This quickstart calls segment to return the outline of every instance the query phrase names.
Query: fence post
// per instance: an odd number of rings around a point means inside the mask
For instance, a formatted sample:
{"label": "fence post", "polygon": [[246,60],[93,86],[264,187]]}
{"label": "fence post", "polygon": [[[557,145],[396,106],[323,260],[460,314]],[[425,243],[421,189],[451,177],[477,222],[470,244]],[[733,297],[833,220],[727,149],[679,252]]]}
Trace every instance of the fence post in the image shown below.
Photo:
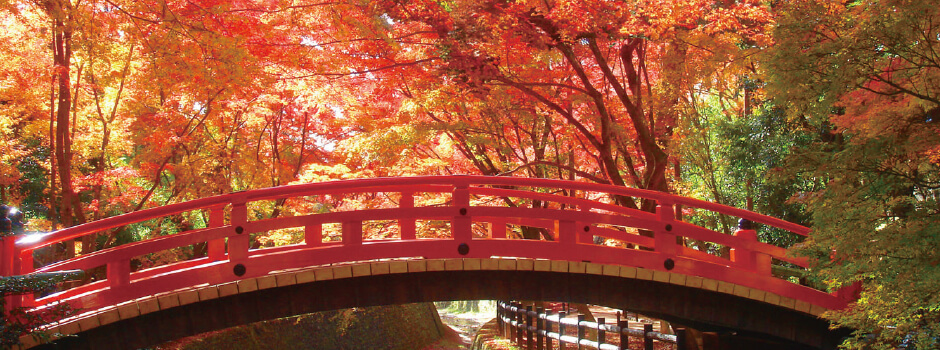
{"label": "fence post", "polygon": [[606,319],[602,317],[598,317],[597,320],[598,327],[597,328],[597,336],[598,348],[600,348],[600,346],[606,342],[606,333],[605,335],[606,328],[605,330]]}
{"label": "fence post", "polygon": [[544,338],[543,334],[544,328],[544,321],[543,317],[545,317],[545,311],[543,307],[537,307],[536,310],[537,315],[536,322],[536,350],[543,350]]}
{"label": "fence post", "polygon": [[629,321],[624,320],[620,320],[618,323],[620,342],[620,350],[629,350]]}
{"label": "fence post", "polygon": [[533,334],[531,329],[533,321],[531,314],[534,308],[530,305],[526,307],[525,311],[526,343],[526,349],[532,350],[533,346]]}
{"label": "fence post", "polygon": [[553,311],[551,311],[551,310],[547,312],[545,320],[546,324],[545,326],[546,330],[546,347],[548,350],[552,350],[553,344],[552,339],[554,339],[550,336],[550,332],[551,334],[553,328],[551,320],[548,318],[550,317]]}
{"label": "fence post", "polygon": [[562,338],[565,334],[565,325],[562,320],[566,317],[567,313],[567,308],[566,311],[559,312],[559,320],[558,324],[559,330],[559,337],[558,341],[559,345],[559,349],[562,350],[566,349],[567,347],[565,343]]}
{"label": "fence post", "polygon": [[581,350],[582,348],[581,342],[585,335],[585,329],[581,324],[585,319],[585,315],[581,314],[577,315],[577,350]]}
{"label": "fence post", "polygon": [[504,337],[505,335],[503,331],[502,310],[502,301],[498,301],[497,300],[496,305],[497,332],[500,337]]}
{"label": "fence post", "polygon": [[654,350],[653,344],[653,340],[649,334],[653,332],[653,325],[651,324],[644,324],[643,335],[644,346],[644,350]]}
{"label": "fence post", "polygon": [[520,347],[523,346],[524,338],[524,331],[521,329],[525,324],[522,313],[523,311],[521,303],[516,303],[516,324],[518,328],[516,332],[516,342]]}
{"label": "fence post", "polygon": [[677,350],[686,350],[687,348],[686,329],[684,328],[677,328],[676,330],[676,334]]}
{"label": "fence post", "polygon": [[516,319],[516,314],[513,308],[515,305],[514,301],[513,303],[507,303],[507,311],[506,309],[508,315],[507,320],[507,326],[509,330],[508,335],[508,339],[511,341],[516,341],[516,329],[514,323]]}

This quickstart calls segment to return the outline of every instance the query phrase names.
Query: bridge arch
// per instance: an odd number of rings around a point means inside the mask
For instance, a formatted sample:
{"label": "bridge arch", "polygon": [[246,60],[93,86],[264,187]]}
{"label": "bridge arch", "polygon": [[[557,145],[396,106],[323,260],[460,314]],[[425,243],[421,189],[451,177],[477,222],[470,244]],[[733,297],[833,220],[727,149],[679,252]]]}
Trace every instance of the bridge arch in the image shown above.
{"label": "bridge arch", "polygon": [[72,318],[53,328],[52,332],[74,335],[39,347],[45,349],[145,348],[184,337],[244,324],[314,312],[356,307],[453,300],[498,299],[565,301],[594,304],[635,311],[708,331],[733,331],[774,342],[789,349],[812,348],[835,348],[841,334],[828,330],[828,323],[814,316],[794,300],[726,282],[637,268],[589,263],[508,258],[500,259],[462,259],[405,260],[365,262],[284,272],[217,285],[193,287],[143,298]]}
{"label": "bridge arch", "polygon": [[[589,276],[585,283],[606,278],[652,284],[650,288],[696,291],[715,298],[737,305],[765,305],[812,319],[823,311],[845,307],[848,300],[837,293],[830,294],[776,278],[772,272],[773,260],[806,267],[806,260],[787,256],[786,249],[758,241],[753,229],[728,235],[682,221],[676,214],[681,207],[718,212],[804,235],[808,228],[744,210],[658,192],[603,185],[543,179],[471,176],[449,176],[353,180],[288,186],[228,194],[131,213],[57,231],[47,235],[4,240],[0,264],[0,275],[25,274],[106,266],[108,278],[40,298],[28,296],[16,301],[23,306],[39,308],[64,301],[93,315],[133,302],[203,286],[248,286],[254,281],[276,279],[282,272],[336,264],[342,265],[313,271],[323,274],[356,262],[373,262],[349,265],[349,280],[390,279],[389,285],[435,271],[413,271],[390,273],[386,277],[355,275],[354,266],[394,266],[418,264],[480,264],[479,271],[461,269],[451,274],[475,275],[487,271],[503,279],[509,270],[483,268],[496,261],[497,266],[514,261],[532,268],[518,276]],[[111,248],[34,269],[32,258],[38,248],[138,222],[193,211],[206,211],[209,218],[207,227]],[[391,207],[332,212],[250,220],[247,207],[257,201],[351,195],[380,192],[393,199]],[[134,257],[201,243],[208,245],[207,256],[133,272],[130,262]],[[304,243],[264,249],[249,249],[249,234],[287,228],[303,229]],[[734,321],[699,320],[684,313],[672,314],[667,306],[651,310],[611,301],[591,303],[636,310],[691,324],[731,327]],[[377,220],[394,221],[400,233],[392,239],[371,239],[363,236],[363,223]],[[657,201],[656,214],[608,204],[606,198],[624,196]],[[730,259],[678,244],[683,237],[732,247]],[[415,235],[418,220],[443,222],[450,231],[438,239],[421,239]],[[508,224],[542,229],[553,240],[520,240],[507,236]],[[416,193],[438,193],[450,199],[433,207],[416,205]],[[323,227],[334,223],[342,226],[341,242],[323,242]],[[596,235],[624,243],[617,246],[594,245]],[[484,286],[477,297],[510,298]],[[670,282],[674,281],[701,281],[706,290]],[[300,285],[326,285],[337,283],[314,279]],[[560,286],[548,285],[535,290],[553,294]],[[636,271],[637,276],[613,276],[613,271]],[[441,294],[442,300],[462,299],[457,295]],[[541,203],[533,208],[520,207],[519,203]],[[774,335],[770,336],[794,340],[795,335]],[[278,286],[272,290],[287,290],[301,287]],[[546,266],[563,268],[567,271],[543,270]],[[200,303],[182,305],[180,310],[193,308]],[[85,320],[91,326],[100,316]],[[739,320],[750,320],[742,314],[736,314]],[[534,295],[525,299],[547,300]]]}

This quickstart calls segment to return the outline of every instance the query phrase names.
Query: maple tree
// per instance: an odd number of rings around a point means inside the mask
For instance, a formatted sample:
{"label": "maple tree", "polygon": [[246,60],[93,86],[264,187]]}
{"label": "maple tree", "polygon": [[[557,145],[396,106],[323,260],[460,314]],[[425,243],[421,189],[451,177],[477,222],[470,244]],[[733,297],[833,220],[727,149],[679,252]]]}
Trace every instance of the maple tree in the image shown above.
{"label": "maple tree", "polygon": [[[913,275],[931,276],[936,254],[915,249],[932,247],[937,162],[940,157],[935,124],[939,116],[936,8],[911,0],[847,2],[804,0],[770,4],[756,0],[586,1],[399,1],[307,3],[283,0],[191,1],[57,0],[1,2],[0,63],[0,197],[22,206],[40,227],[51,229],[161,205],[235,191],[294,183],[365,177],[474,173],[576,180],[681,193],[804,222],[803,205],[811,210],[815,233],[804,249],[819,259],[819,276],[834,288],[854,280],[867,284],[860,307],[831,316],[836,323],[883,335],[885,345],[912,334],[925,343],[933,331],[913,332],[912,326],[937,319],[930,278],[910,289],[897,284]],[[397,196],[373,192],[356,196],[253,203],[249,211],[256,218],[396,205]],[[49,254],[83,254],[135,240],[207,225],[201,213],[185,213],[160,221],[117,229]],[[291,229],[255,235],[255,248],[298,243],[302,231]],[[142,258],[142,268],[206,254],[202,245]],[[793,153],[791,167],[802,172],[779,185],[764,182],[766,174],[780,171],[782,155]],[[684,211],[688,220],[731,233],[734,225],[729,219]],[[364,232],[375,239],[397,237],[396,225],[375,221]],[[446,224],[428,221],[417,226],[421,236],[446,235]],[[655,202],[611,197],[619,205],[653,211]],[[418,205],[443,204],[447,197],[419,194]],[[521,237],[539,239],[545,232],[520,228]],[[520,203],[504,197],[503,205],[546,206],[540,201]],[[338,239],[339,230],[325,226],[326,239]],[[834,203],[856,203],[855,207],[832,210]],[[908,308],[878,299],[911,301]],[[782,206],[792,191],[801,194]],[[770,55],[756,54],[773,45]]]}
{"label": "maple tree", "polygon": [[855,336],[843,345],[850,348],[936,347],[940,330],[938,256],[937,205],[938,171],[940,91],[935,83],[940,75],[940,60],[936,53],[940,45],[940,11],[932,4],[915,1],[873,1],[857,2],[795,1],[784,5],[776,35],[779,41],[772,56],[768,59],[772,93],[786,106],[792,118],[822,136],[820,141],[796,153],[788,164],[797,176],[824,182],[824,187],[798,195],[793,200],[806,204],[812,214],[813,232],[801,251],[815,260],[814,273],[833,289],[860,282],[860,300],[850,308],[826,314],[835,324],[855,329]]}
{"label": "maple tree", "polygon": [[[692,87],[710,79],[712,71],[729,62],[741,51],[735,44],[759,39],[769,17],[761,4],[744,2],[710,11],[694,4],[680,4],[668,9],[641,2],[617,5],[588,2],[518,3],[494,1],[481,3],[450,3],[446,6],[426,3],[390,3],[384,6],[393,20],[420,21],[439,35],[439,68],[448,78],[428,91],[419,86],[408,86],[405,95],[413,98],[405,112],[414,120],[443,126],[459,150],[484,174],[508,173],[522,169],[534,176],[576,177],[611,184],[667,191],[668,142]],[[622,205],[637,207],[631,200],[619,199]],[[641,203],[645,210],[652,210],[651,203]],[[493,130],[502,124],[507,131]]]}

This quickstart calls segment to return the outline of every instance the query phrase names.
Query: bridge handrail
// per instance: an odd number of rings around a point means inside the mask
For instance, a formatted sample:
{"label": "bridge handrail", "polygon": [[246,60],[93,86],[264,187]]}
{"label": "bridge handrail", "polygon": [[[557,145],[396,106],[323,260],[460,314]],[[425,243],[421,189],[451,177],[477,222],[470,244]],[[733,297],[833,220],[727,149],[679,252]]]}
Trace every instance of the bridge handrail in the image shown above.
{"label": "bridge handrail", "polygon": [[[59,230],[45,235],[39,238],[19,239],[16,244],[19,250],[30,251],[57,243],[109,229],[194,210],[225,206],[237,200],[244,202],[324,194],[331,191],[347,193],[353,188],[360,192],[379,191],[388,192],[399,192],[406,186],[431,186],[436,185],[449,186],[491,185],[558,188],[572,190],[600,192],[655,200],[662,205],[679,204],[703,209],[746,219],[782,229],[800,235],[805,236],[810,230],[806,227],[769,216],[729,206],[656,191],[591,183],[586,183],[552,179],[457,175],[453,176],[430,176],[358,179],[291,185],[231,193],[163,206],[115,216]],[[408,191],[420,192],[421,188],[407,188]],[[429,192],[435,189],[424,187]],[[434,192],[445,190],[441,188]]]}

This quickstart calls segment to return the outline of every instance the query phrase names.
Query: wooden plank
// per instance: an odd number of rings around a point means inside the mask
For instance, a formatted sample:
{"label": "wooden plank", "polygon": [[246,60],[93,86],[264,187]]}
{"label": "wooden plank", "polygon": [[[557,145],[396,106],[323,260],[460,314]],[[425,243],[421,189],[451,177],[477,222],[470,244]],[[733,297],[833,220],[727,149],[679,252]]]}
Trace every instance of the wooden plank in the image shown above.
{"label": "wooden plank", "polygon": [[250,279],[248,279],[237,281],[237,285],[239,293],[245,293],[259,290],[257,281],[254,277]]}

